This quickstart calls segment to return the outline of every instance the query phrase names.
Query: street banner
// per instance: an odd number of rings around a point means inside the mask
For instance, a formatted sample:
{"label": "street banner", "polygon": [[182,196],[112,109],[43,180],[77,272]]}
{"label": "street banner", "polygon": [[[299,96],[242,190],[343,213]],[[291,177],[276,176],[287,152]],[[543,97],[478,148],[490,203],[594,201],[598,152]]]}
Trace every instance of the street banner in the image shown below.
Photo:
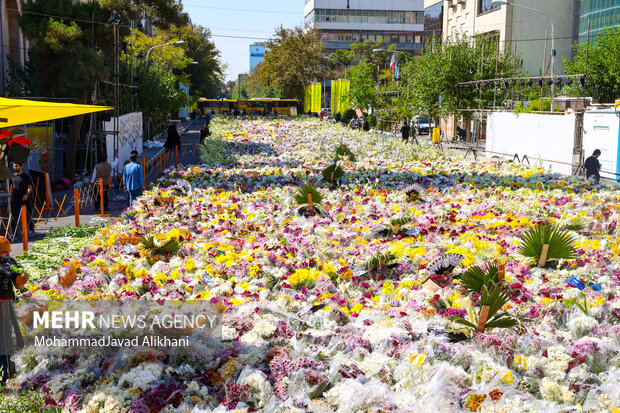
{"label": "street banner", "polygon": [[349,107],[349,95],[350,81],[346,80],[338,80],[332,82],[332,95],[331,104],[332,114],[335,116],[336,113],[344,113]]}
{"label": "street banner", "polygon": [[308,113],[308,111],[311,111],[312,104],[311,85],[309,86],[305,86],[304,91],[304,113]]}
{"label": "street banner", "polygon": [[340,92],[339,111],[340,113],[344,113],[350,106],[350,80],[341,80]]}
{"label": "street banner", "polygon": [[312,86],[311,84],[312,92],[312,104],[311,111],[314,113],[319,113],[321,110],[321,84],[313,84]]}

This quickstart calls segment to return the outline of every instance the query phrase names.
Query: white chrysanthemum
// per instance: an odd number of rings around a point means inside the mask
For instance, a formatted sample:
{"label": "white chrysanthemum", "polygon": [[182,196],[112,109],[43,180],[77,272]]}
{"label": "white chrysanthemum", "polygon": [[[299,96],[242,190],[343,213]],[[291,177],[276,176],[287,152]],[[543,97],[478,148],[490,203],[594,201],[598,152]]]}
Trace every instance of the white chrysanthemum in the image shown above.
{"label": "white chrysanthemum", "polygon": [[136,367],[121,376],[119,380],[118,386],[122,387],[126,385],[133,388],[138,388],[142,390],[149,388],[151,383],[161,378],[163,370],[162,364],[152,363],[143,364]]}
{"label": "white chrysanthemum", "polygon": [[575,317],[570,320],[567,325],[570,330],[578,338],[582,337],[587,334],[599,325],[597,320],[587,315],[583,314]]}

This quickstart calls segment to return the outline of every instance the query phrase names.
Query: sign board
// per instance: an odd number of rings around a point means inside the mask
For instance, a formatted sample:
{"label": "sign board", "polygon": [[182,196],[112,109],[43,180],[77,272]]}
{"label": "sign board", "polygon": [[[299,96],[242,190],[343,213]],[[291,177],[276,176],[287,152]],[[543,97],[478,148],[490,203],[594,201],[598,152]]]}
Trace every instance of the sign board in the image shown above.
{"label": "sign board", "polygon": [[[142,112],[135,112],[119,116],[119,134],[118,149],[119,167],[122,171],[122,165],[129,160],[129,155],[132,150],[136,150],[138,153],[142,153],[143,141],[143,125]],[[114,160],[114,134],[109,132],[114,131],[114,122],[112,118],[111,122],[105,122],[105,129],[108,133],[106,136],[106,151],[109,164]]]}

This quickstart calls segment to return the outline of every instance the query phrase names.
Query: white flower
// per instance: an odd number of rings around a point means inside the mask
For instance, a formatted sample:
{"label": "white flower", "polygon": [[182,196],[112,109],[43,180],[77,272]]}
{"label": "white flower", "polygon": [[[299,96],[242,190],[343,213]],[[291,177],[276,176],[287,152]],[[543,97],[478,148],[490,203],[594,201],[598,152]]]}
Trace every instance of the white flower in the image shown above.
{"label": "white flower", "polygon": [[569,321],[567,325],[570,330],[578,338],[579,338],[587,334],[599,325],[597,320],[585,314],[581,314],[573,318]]}
{"label": "white flower", "polygon": [[163,370],[162,364],[152,363],[143,364],[136,367],[121,376],[119,380],[118,386],[121,387],[126,384],[134,388],[138,388],[142,390],[149,388],[151,383],[161,378]]}

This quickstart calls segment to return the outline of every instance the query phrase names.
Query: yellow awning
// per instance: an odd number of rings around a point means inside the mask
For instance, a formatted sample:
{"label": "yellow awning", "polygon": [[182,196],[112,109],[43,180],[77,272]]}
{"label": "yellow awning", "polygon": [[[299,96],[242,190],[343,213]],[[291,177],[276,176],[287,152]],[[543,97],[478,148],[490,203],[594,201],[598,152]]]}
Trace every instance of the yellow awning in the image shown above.
{"label": "yellow awning", "polygon": [[51,102],[4,98],[0,98],[0,128],[3,128],[33,123],[90,113],[102,111],[112,110],[113,107]]}

